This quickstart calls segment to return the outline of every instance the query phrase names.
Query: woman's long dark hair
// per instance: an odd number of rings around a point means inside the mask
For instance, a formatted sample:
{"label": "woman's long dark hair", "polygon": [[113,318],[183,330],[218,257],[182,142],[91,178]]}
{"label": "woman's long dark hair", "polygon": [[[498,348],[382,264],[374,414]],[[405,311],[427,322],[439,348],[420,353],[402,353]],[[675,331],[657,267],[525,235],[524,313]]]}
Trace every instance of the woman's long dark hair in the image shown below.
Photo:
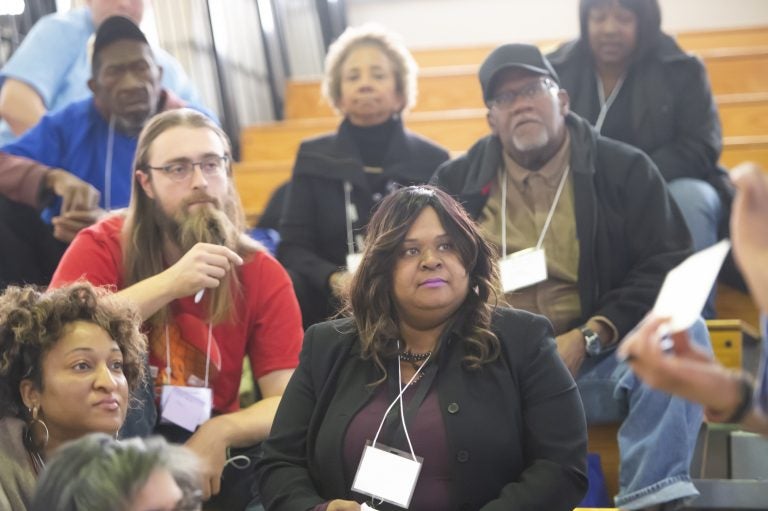
{"label": "woman's long dark hair", "polygon": [[464,359],[467,368],[476,369],[498,357],[499,341],[490,329],[492,312],[495,306],[490,300],[498,288],[498,275],[492,249],[461,205],[445,192],[430,186],[411,186],[397,190],[382,201],[370,220],[362,262],[352,278],[348,295],[347,312],[353,316],[361,340],[363,357],[372,359],[384,374],[382,381],[387,377],[384,361],[397,353],[397,340],[400,336],[398,316],[392,285],[394,268],[405,238],[412,225],[424,208],[433,207],[447,234],[451,237],[469,277],[469,292],[454,317],[461,318],[461,333],[467,354]]}

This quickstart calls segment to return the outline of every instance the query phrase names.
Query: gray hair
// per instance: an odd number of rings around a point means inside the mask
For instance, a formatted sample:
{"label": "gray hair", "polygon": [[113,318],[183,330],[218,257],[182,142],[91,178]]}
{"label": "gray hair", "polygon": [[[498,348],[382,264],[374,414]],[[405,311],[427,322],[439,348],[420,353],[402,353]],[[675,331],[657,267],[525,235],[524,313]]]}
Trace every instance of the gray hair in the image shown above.
{"label": "gray hair", "polygon": [[394,66],[396,85],[396,91],[401,94],[404,100],[404,110],[408,110],[415,105],[418,93],[417,76],[419,67],[400,36],[375,23],[368,23],[357,27],[348,27],[330,46],[325,61],[325,70],[321,88],[323,96],[335,110],[338,106],[341,96],[341,69],[348,55],[354,50],[363,46],[373,46],[379,48],[390,60]]}
{"label": "gray hair", "polygon": [[155,470],[160,469],[168,470],[183,493],[180,509],[199,510],[201,506],[200,476],[197,458],[188,450],[181,446],[168,444],[162,437],[140,438],[118,441],[104,433],[92,433],[62,446],[44,472],[39,482],[30,511],[87,511],[101,509],[120,511],[129,510],[133,500]]}

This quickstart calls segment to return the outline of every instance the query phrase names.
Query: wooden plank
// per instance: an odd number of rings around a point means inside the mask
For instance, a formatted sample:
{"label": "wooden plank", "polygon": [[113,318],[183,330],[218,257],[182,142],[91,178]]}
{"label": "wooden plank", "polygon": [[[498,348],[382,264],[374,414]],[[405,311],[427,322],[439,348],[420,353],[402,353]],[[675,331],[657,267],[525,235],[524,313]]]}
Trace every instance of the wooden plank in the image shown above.
{"label": "wooden plank", "polygon": [[[421,72],[418,79],[419,89],[418,101],[412,112],[484,108],[484,105],[477,76],[477,65],[467,65],[427,68]],[[754,49],[738,50],[709,50],[700,54],[707,68],[714,93],[719,95],[745,93],[768,93],[768,46]],[[297,81],[287,81],[286,88],[285,118],[290,119],[332,117],[336,115],[320,95],[320,79],[309,79]]]}
{"label": "wooden plank", "polygon": [[[717,96],[724,134],[735,144],[737,140],[731,137],[740,137],[735,147],[722,157],[724,164],[730,166],[744,159],[755,159],[766,161],[763,140],[749,137],[768,135],[768,92],[743,95]],[[243,131],[241,140],[243,161],[279,160],[294,158],[301,140],[334,131],[340,122],[340,118],[318,118],[314,119],[302,119],[247,127]],[[415,112],[405,116],[406,126],[413,131],[433,140],[453,152],[466,150],[477,140],[489,132],[484,108],[465,109],[435,112]]]}
{"label": "wooden plank", "polygon": [[713,92],[718,95],[743,93],[768,92],[768,48],[763,48],[746,52],[742,51],[710,51],[701,55],[708,72]]}
{"label": "wooden plank", "polygon": [[683,32],[676,35],[676,38],[681,47],[688,51],[693,51],[705,49],[722,48],[743,48],[757,46],[768,46],[768,27],[764,26],[758,26],[754,27],[744,27],[729,29],[722,29],[706,31]]}
{"label": "wooden plank", "polygon": [[[698,51],[719,48],[746,48],[758,46],[768,46],[768,26],[757,26],[689,32],[682,32],[675,35],[679,45],[687,51]],[[478,46],[427,48],[415,48],[410,51],[421,68],[449,66],[454,65],[479,65],[497,45],[480,45]],[[561,39],[542,40],[534,43],[544,51],[552,50],[566,40]]]}
{"label": "wooden plank", "polygon": [[768,169],[768,137],[764,136],[755,136],[751,137],[727,137],[724,141],[724,148],[720,160],[720,164],[729,169],[744,161],[753,161],[761,165],[763,168]]}
{"label": "wooden plank", "polygon": [[604,473],[605,481],[609,499],[613,499],[618,493],[619,483],[619,466],[620,458],[617,440],[617,434],[621,423],[599,424],[598,425],[592,424],[588,426],[588,452],[600,454],[601,464]]}
{"label": "wooden plank", "polygon": [[321,79],[317,79],[287,80],[285,87],[285,96],[284,119],[291,119],[310,118],[333,117],[337,115],[322,96],[320,89]]}
{"label": "wooden plank", "polygon": [[754,337],[759,337],[758,333],[753,330],[755,326],[760,324],[759,319],[760,314],[758,308],[748,295],[741,292],[725,284],[718,284],[717,288],[716,301],[715,307],[719,318],[727,318],[740,321],[752,328],[749,332]]}
{"label": "wooden plank", "polygon": [[292,165],[291,161],[284,162],[248,163],[235,163],[233,167],[233,174],[235,187],[240,197],[249,224],[254,224],[265,208],[273,192],[282,184],[290,179]]}
{"label": "wooden plank", "polygon": [[750,94],[721,96],[717,98],[719,110],[724,136],[743,136],[768,135],[768,93],[755,93]]}

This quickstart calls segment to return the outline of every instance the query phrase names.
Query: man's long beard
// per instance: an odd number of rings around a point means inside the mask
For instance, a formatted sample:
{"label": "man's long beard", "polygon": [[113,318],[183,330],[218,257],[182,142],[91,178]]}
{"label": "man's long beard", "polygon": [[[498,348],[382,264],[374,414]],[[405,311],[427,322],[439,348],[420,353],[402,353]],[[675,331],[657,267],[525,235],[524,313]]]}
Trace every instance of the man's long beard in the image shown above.
{"label": "man's long beard", "polygon": [[[200,194],[184,200],[178,212],[172,217],[167,216],[160,208],[156,207],[156,218],[166,237],[178,247],[182,253],[187,253],[196,243],[208,243],[226,246],[236,251],[238,239],[240,234],[233,223],[221,207],[220,201],[204,194]],[[192,211],[189,204],[209,199],[211,202],[197,205]]]}
{"label": "man's long beard", "polygon": [[[198,243],[206,243],[224,245],[237,253],[241,234],[234,223],[225,212],[233,210],[230,204],[225,204],[223,209],[219,200],[202,193],[188,198],[183,201],[179,210],[173,217],[167,216],[155,202],[155,218],[166,239],[175,244],[183,255]],[[238,286],[238,278],[232,267],[216,288],[210,290],[205,299],[209,301],[210,321],[215,324],[228,319],[233,310],[230,306],[234,288]],[[192,210],[189,204],[201,201],[211,201],[196,205]]]}

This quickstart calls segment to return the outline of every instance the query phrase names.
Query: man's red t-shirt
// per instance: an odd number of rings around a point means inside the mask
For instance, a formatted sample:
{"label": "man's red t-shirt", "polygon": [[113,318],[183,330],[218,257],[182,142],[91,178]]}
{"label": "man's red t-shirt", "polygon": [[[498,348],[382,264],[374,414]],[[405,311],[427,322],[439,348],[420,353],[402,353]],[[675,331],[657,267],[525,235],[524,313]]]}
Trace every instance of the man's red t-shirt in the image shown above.
{"label": "man's red t-shirt", "polygon": [[[213,381],[214,397],[214,410],[221,413],[233,412],[239,408],[238,396],[244,356],[248,355],[256,379],[276,370],[296,368],[303,335],[300,312],[290,279],[281,265],[265,251],[259,251],[248,258],[238,270],[241,283],[241,292],[236,298],[234,320],[214,327],[212,332],[220,353],[220,370]],[[123,275],[121,233],[124,217],[117,215],[107,218],[79,233],[66,251],[51,281],[51,287],[59,287],[83,278],[98,286],[108,286],[119,290],[123,288]],[[184,334],[197,336],[197,345],[207,342],[207,327],[204,300],[197,305],[191,296],[172,302],[171,307],[173,315],[185,318],[184,328],[169,324],[174,342],[171,348],[172,368],[183,362],[174,346]],[[159,368],[162,375],[166,357],[165,332],[150,332],[150,364]],[[198,338],[202,331],[204,338]]]}

